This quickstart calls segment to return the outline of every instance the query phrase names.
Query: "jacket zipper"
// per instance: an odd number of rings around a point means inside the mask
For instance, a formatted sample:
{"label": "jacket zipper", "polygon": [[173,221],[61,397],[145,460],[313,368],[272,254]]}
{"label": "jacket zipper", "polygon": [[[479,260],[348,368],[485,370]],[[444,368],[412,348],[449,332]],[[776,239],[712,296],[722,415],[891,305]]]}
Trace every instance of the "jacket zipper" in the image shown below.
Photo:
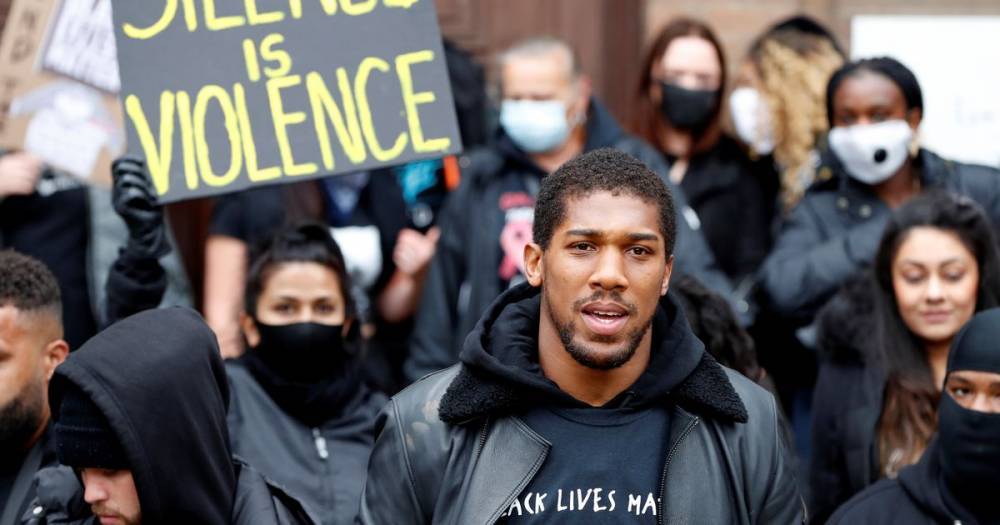
{"label": "jacket zipper", "polygon": [[699,423],[700,419],[696,416],[688,425],[674,444],[669,451],[664,464],[659,490],[660,509],[657,518],[658,525],[664,525],[665,503],[665,490],[668,468],[680,444],[694,428]]}
{"label": "jacket zipper", "polygon": [[325,460],[329,457],[329,454],[327,446],[327,441],[322,435],[318,428],[313,428],[312,431],[314,439],[314,444],[318,455],[320,459]]}

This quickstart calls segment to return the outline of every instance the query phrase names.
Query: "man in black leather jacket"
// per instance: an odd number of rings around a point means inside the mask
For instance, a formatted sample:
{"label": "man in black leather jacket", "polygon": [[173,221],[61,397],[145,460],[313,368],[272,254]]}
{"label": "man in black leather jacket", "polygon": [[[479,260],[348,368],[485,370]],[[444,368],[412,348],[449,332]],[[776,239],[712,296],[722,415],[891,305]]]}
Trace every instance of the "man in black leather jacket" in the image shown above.
{"label": "man in black leather jacket", "polygon": [[527,282],[511,289],[494,302],[466,340],[459,365],[426,377],[394,397],[380,415],[359,519],[363,524],[620,523],[800,523],[805,515],[784,445],[774,399],[757,385],[714,362],[691,331],[678,305],[670,297],[660,305],[674,267],[675,212],[670,192],[660,178],[638,160],[614,149],[600,149],[572,160],[542,181],[534,211],[533,240],[523,251]]}

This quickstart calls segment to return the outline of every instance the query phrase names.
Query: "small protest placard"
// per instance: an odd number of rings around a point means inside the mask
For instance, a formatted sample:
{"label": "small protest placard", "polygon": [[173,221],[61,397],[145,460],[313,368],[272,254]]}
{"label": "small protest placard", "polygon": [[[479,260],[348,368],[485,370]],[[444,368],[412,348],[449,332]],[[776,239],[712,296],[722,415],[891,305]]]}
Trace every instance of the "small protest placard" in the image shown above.
{"label": "small protest placard", "polygon": [[113,0],[129,153],[145,158],[161,203],[236,191],[254,186],[290,182],[453,154],[461,147],[433,0],[247,0],[240,2],[218,2],[214,0]]}
{"label": "small protest placard", "polygon": [[15,0],[11,7],[0,44],[0,147],[7,149],[22,149],[34,154],[50,165],[92,182],[109,183],[111,160],[124,152],[125,140],[120,108],[117,101],[118,75],[110,0]]}

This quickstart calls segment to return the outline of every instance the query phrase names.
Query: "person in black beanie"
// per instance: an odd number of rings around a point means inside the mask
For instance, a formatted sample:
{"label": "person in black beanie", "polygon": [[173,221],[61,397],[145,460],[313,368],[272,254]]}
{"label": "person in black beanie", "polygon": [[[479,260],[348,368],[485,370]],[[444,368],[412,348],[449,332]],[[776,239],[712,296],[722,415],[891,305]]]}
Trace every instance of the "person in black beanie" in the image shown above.
{"label": "person in black beanie", "polygon": [[902,469],[897,479],[881,481],[852,498],[835,513],[829,523],[834,524],[866,523],[882,524],[959,523],[966,525],[985,525],[1000,524],[1000,507],[997,503],[997,488],[1000,484],[1000,307],[977,313],[956,338],[951,349],[944,391],[939,406],[939,432],[918,464]]}
{"label": "person in black beanie", "polygon": [[92,523],[96,517],[103,524],[202,524],[277,525],[312,524],[317,522],[298,501],[232,454],[225,416],[230,398],[229,384],[214,335],[197,313],[182,307],[147,311],[122,320],[96,335],[57,368],[49,387],[49,403],[53,416],[57,455],[63,466],[43,469],[36,476],[38,499],[22,519],[27,524]]}

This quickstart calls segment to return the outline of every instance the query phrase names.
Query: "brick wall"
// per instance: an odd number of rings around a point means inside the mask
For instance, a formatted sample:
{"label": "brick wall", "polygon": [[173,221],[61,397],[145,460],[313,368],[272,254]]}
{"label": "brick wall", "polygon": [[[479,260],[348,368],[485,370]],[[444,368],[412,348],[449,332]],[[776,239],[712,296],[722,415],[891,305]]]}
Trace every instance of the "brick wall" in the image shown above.
{"label": "brick wall", "polygon": [[793,14],[804,13],[813,16],[828,26],[838,37],[845,50],[849,45],[850,21],[853,16],[865,14],[956,15],[1000,15],[1000,1],[994,0],[646,0],[645,40],[648,42],[659,28],[673,17],[680,15],[692,16],[707,21],[716,31],[724,46],[731,71],[739,61],[754,38],[774,22]]}

